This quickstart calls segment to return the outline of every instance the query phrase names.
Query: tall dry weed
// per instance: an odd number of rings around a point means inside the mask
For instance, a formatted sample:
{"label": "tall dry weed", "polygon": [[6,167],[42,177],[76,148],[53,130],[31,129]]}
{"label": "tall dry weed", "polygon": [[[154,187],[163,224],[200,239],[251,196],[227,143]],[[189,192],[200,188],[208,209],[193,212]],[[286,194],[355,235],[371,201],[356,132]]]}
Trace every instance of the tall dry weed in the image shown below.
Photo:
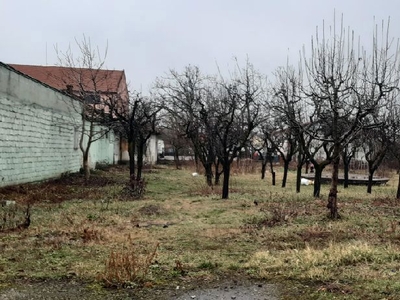
{"label": "tall dry weed", "polygon": [[159,244],[157,243],[153,251],[152,251],[146,255],[141,255],[134,250],[111,251],[108,260],[107,260],[104,273],[100,274],[99,278],[107,287],[124,286],[135,284],[143,284],[147,279],[151,264],[156,255]]}

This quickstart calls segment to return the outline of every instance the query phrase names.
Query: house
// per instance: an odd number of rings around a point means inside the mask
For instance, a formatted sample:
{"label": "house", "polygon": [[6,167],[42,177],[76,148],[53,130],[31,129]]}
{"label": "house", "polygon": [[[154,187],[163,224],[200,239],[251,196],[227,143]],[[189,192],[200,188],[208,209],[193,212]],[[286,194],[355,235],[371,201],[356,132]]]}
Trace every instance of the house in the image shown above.
{"label": "house", "polygon": [[[102,104],[109,99],[113,98],[119,106],[121,110],[128,112],[129,106],[129,97],[125,74],[124,70],[114,70],[79,68],[55,66],[24,65],[16,64],[8,64],[14,69],[56,89],[79,98],[89,104],[107,112],[107,108]],[[115,145],[113,163],[129,161],[128,146],[125,140],[117,136],[119,142]]]}

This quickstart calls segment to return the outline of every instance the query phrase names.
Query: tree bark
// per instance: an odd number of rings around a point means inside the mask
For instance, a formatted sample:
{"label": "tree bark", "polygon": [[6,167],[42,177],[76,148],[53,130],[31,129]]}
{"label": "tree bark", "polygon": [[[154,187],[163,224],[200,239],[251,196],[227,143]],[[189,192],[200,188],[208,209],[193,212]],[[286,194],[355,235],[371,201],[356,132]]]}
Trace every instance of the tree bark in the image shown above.
{"label": "tree bark", "polygon": [[288,172],[289,166],[290,161],[288,160],[284,160],[284,166],[283,175],[282,184],[282,188],[285,188],[286,186]]}
{"label": "tree bark", "polygon": [[305,174],[308,174],[309,172],[310,161],[308,159],[305,164]]}
{"label": "tree bark", "polygon": [[223,181],[222,199],[228,199],[229,193],[229,186],[230,168],[230,163],[228,162],[224,162],[223,167],[224,180]]}
{"label": "tree bark", "polygon": [[300,193],[301,185],[301,178],[303,163],[303,153],[302,148],[300,148],[297,157],[297,164],[296,181],[296,193]]}
{"label": "tree bark", "polygon": [[273,162],[271,157],[269,160],[271,173],[272,175],[272,185],[275,186],[276,184],[276,176],[273,166]]}
{"label": "tree bark", "polygon": [[129,156],[129,160],[130,176],[135,175],[135,159],[136,145],[134,141],[132,140],[130,141],[128,141],[128,148]]}
{"label": "tree bark", "polygon": [[367,193],[371,194],[372,192],[373,176],[373,175],[375,171],[376,170],[371,170],[373,169],[369,170],[368,180]]}
{"label": "tree bark", "polygon": [[348,158],[343,158],[344,170],[344,188],[348,188],[349,182],[349,170],[350,160],[346,159]]}
{"label": "tree bark", "polygon": [[212,180],[213,176],[212,167],[212,163],[209,162],[204,165],[205,171],[206,181],[208,186],[212,186],[213,185]]}
{"label": "tree bark", "polygon": [[89,147],[84,151],[83,156],[83,167],[85,179],[85,183],[89,183],[88,182],[90,178],[90,173],[89,156]]}
{"label": "tree bark", "polygon": [[348,153],[347,147],[346,146],[344,150],[342,153],[342,158],[344,169],[344,188],[348,188],[349,184],[349,179],[350,163],[352,158],[354,154],[354,152],[353,150],[353,155],[349,156]]}
{"label": "tree bark", "polygon": [[313,193],[314,197],[318,197],[320,196],[321,182],[322,173],[323,169],[320,165],[315,165],[314,163],[315,167],[315,171],[314,186],[314,191]]}
{"label": "tree bark", "polygon": [[137,150],[137,172],[136,179],[139,180],[141,179],[142,175],[143,165],[144,151],[144,147],[146,142],[140,141],[139,139],[139,146]]}
{"label": "tree bark", "polygon": [[338,180],[339,168],[340,158],[339,153],[336,153],[335,157],[333,160],[333,164],[332,175],[330,192],[329,192],[327,208],[330,209],[330,218],[333,219],[338,219],[339,217],[337,203],[337,192]]}
{"label": "tree bark", "polygon": [[396,198],[399,199],[400,199],[400,171],[399,173],[399,178],[398,182],[397,193]]}
{"label": "tree bark", "polygon": [[215,182],[214,180],[215,185],[219,185],[220,181],[220,177],[222,173],[219,169],[220,163],[218,159],[217,162],[215,164]]}
{"label": "tree bark", "polygon": [[261,176],[261,179],[265,179],[266,168],[267,162],[268,161],[262,160]]}
{"label": "tree bark", "polygon": [[297,168],[296,177],[296,193],[300,193],[301,187],[301,178],[302,170],[302,166],[301,162],[298,162],[297,166],[296,170]]}
{"label": "tree bark", "polygon": [[179,151],[179,150],[176,146],[174,149],[174,160],[176,168],[176,169],[180,169]]}

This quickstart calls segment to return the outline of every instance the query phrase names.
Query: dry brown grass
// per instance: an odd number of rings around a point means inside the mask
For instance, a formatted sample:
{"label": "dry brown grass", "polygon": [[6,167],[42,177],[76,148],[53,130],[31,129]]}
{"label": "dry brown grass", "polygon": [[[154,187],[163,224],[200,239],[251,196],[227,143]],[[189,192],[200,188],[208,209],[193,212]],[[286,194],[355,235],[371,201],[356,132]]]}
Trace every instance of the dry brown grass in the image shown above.
{"label": "dry brown grass", "polygon": [[[303,187],[300,194],[295,194],[294,173],[290,173],[287,189],[271,185],[269,172],[265,181],[260,180],[260,175],[248,166],[232,177],[230,199],[220,200],[220,187],[212,189],[206,186],[202,176],[192,177],[193,170],[185,166],[182,170],[166,167],[146,173],[147,191],[142,200],[122,201],[120,193],[129,178],[126,168],[114,168],[105,172],[95,172],[89,185],[83,185],[79,176],[66,177],[59,181],[14,187],[0,190],[0,198],[14,200],[22,207],[28,202],[32,202],[32,222],[29,228],[18,232],[0,233],[0,282],[7,282],[20,278],[61,278],[70,277],[87,280],[99,280],[106,285],[161,285],[184,281],[219,278],[231,273],[281,282],[289,290],[287,298],[299,297],[295,288],[305,291],[303,299],[328,299],[344,295],[358,300],[372,294],[376,298],[389,294],[394,299],[400,295],[400,271],[398,265],[400,249],[400,206],[394,198],[397,181],[391,180],[387,186],[374,187],[371,195],[366,195],[366,187],[339,188],[339,208],[343,219],[333,222],[327,218],[326,202],[328,187],[323,185],[320,199],[312,198],[312,187]],[[277,185],[282,174],[277,166]],[[154,257],[154,245],[159,245]]]}
{"label": "dry brown grass", "polygon": [[158,243],[151,252],[145,255],[139,254],[137,249],[126,249],[118,251],[111,251],[108,259],[106,263],[104,272],[100,274],[98,278],[108,287],[121,286],[125,286],[135,284],[143,284],[146,282],[150,267],[156,256],[157,249],[159,245]]}

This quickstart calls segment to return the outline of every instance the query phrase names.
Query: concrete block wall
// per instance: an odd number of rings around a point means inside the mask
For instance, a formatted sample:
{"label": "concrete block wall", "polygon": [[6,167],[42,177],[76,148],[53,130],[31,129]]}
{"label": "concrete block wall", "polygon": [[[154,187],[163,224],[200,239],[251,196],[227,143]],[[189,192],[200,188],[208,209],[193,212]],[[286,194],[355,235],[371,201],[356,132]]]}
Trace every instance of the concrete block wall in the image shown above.
{"label": "concrete block wall", "polygon": [[[14,70],[4,64],[0,63],[0,187],[10,185],[44,180],[57,177],[67,172],[78,172],[82,163],[82,154],[77,143],[79,141],[81,124],[80,117],[72,108],[71,101],[76,101],[62,93]],[[93,168],[97,162],[108,163],[113,163],[114,157],[114,138],[112,134],[94,143],[90,151],[90,161]]]}
{"label": "concrete block wall", "polygon": [[[89,161],[91,168],[96,168],[96,163],[107,164],[114,164],[118,163],[118,159],[116,162],[114,156],[114,151],[116,147],[114,147],[115,144],[119,145],[119,141],[111,130],[100,139],[93,143],[90,148],[89,155]],[[95,132],[100,132],[102,128],[97,126],[96,127]]]}
{"label": "concrete block wall", "polygon": [[18,73],[0,63],[0,187],[14,184],[38,181],[60,176],[62,173],[79,171],[81,163],[81,155],[80,150],[75,148],[74,144],[76,120],[79,120],[78,116],[69,110],[68,103],[71,99],[55,90]]}

